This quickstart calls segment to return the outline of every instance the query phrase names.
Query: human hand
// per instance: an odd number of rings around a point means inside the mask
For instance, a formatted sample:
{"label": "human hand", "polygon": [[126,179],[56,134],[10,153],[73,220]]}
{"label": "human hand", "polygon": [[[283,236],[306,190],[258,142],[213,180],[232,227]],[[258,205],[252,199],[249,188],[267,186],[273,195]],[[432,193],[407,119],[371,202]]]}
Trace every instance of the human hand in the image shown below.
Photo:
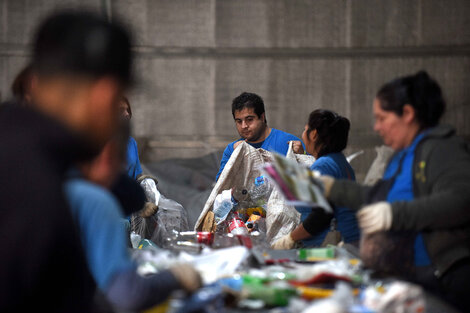
{"label": "human hand", "polygon": [[293,145],[292,146],[293,152],[296,154],[304,154],[304,151],[301,141],[291,141]]}
{"label": "human hand", "polygon": [[278,250],[282,250],[291,249],[294,247],[295,243],[296,242],[292,239],[291,234],[288,234],[278,240],[274,243],[272,244],[272,248]]}
{"label": "human hand", "polygon": [[186,291],[190,293],[194,292],[202,286],[202,281],[201,277],[199,273],[192,265],[180,263],[173,266],[169,268],[170,271],[174,276],[180,284],[182,288]]}
{"label": "human hand", "polygon": [[392,209],[390,203],[386,202],[379,202],[366,206],[358,211],[356,215],[359,225],[361,229],[364,234],[369,234],[390,229],[392,224]]}
{"label": "human hand", "polygon": [[140,212],[140,216],[145,218],[153,216],[158,210],[158,206],[151,202],[146,202],[144,207]]}
{"label": "human hand", "polygon": [[233,146],[234,151],[244,140],[240,140],[236,142],[235,142]]}

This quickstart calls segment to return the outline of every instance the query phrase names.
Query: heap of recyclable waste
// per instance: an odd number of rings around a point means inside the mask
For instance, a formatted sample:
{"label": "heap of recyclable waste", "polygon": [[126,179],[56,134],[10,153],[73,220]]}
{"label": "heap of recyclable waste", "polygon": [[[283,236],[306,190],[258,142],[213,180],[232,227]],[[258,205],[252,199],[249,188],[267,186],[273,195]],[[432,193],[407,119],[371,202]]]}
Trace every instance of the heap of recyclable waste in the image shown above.
{"label": "heap of recyclable waste", "polygon": [[[400,312],[420,313],[425,312],[425,294],[420,287],[394,279],[377,279],[366,269],[358,258],[359,253],[355,247],[346,245],[342,247],[334,246],[292,250],[271,250],[266,237],[266,220],[267,208],[266,203],[272,189],[270,181],[264,175],[255,178],[252,188],[223,190],[215,199],[211,217],[206,218],[211,231],[190,231],[186,229],[159,231],[158,242],[151,240],[153,234],[148,235],[148,231],[137,232],[131,227],[132,256],[137,263],[139,273],[144,276],[159,272],[178,262],[190,263],[200,272],[203,282],[203,288],[190,295],[180,292],[174,293],[169,301],[153,309],[157,312],[274,312]],[[171,216],[175,216],[177,205],[172,205]],[[164,218],[163,213],[159,217]]]}

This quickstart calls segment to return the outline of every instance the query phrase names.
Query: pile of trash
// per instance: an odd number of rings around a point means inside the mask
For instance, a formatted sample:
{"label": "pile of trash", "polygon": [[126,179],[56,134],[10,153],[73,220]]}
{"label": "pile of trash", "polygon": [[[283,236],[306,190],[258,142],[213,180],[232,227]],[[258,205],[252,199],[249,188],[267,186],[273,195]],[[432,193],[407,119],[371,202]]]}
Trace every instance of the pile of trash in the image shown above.
{"label": "pile of trash", "polygon": [[255,240],[251,249],[236,240],[234,234],[223,234],[233,239],[234,246],[221,248],[216,243],[218,234],[194,232],[175,233],[172,242],[180,242],[164,249],[154,244],[140,244],[132,253],[135,260],[139,265],[138,271],[142,275],[150,275],[166,268],[177,262],[191,263],[200,273],[205,285],[199,291],[191,295],[176,292],[168,302],[159,306],[160,312],[241,312],[241,310],[252,310],[260,312],[344,312],[381,313],[392,312],[426,313],[425,294],[421,288],[412,284],[396,280],[376,280],[371,278],[371,272],[364,269],[361,261],[344,248],[332,246],[324,248],[316,248],[280,251],[260,248]]}
{"label": "pile of trash", "polygon": [[[296,226],[295,208],[291,211],[284,198],[278,190],[280,185],[273,180],[275,176],[261,170],[264,164],[273,160],[273,155],[242,144],[234,153],[213,190],[193,231],[188,229],[185,210],[180,204],[161,195],[153,182],[149,180],[141,182],[149,201],[158,205],[158,211],[150,218],[137,215],[132,216],[130,239],[132,245],[131,254],[138,266],[138,273],[143,276],[150,275],[166,269],[176,263],[188,263],[194,266],[201,275],[203,287],[193,294],[187,294],[182,291],[175,292],[168,301],[152,309],[152,312],[182,313],[187,312],[265,312],[288,313],[292,312],[359,313],[387,313],[391,312],[418,313],[426,312],[426,293],[418,286],[393,278],[377,279],[359,257],[360,251],[351,245],[291,250],[271,250],[270,244],[277,231],[282,233]],[[229,175],[236,170],[241,171],[241,175]],[[284,171],[288,171],[290,163],[285,164]],[[297,165],[308,160],[295,160]]]}

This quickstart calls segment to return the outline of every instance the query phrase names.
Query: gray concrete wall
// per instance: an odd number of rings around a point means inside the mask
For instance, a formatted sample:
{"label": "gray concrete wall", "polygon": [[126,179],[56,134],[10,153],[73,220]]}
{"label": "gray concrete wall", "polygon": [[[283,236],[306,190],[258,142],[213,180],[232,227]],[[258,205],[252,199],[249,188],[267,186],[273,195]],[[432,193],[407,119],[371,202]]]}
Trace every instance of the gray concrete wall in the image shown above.
{"label": "gray concrete wall", "polygon": [[382,84],[394,77],[425,69],[441,83],[447,99],[448,108],[444,121],[456,126],[460,134],[470,138],[470,0],[357,0],[353,1],[337,0],[166,0],[93,0],[71,1],[48,0],[38,1],[0,0],[0,91],[5,99],[14,76],[28,58],[28,43],[33,27],[42,16],[59,6],[78,7],[87,6],[112,18],[121,17],[135,32],[136,69],[140,83],[129,93],[134,113],[134,133],[144,149],[143,161],[154,161],[169,158],[199,156],[223,147],[237,136],[230,110],[231,100],[244,90],[258,93],[265,99],[269,125],[300,136],[309,112],[317,108],[329,108],[350,118],[352,126],[347,154],[363,149],[367,152],[352,163],[361,180],[375,155],[373,147],[381,142],[372,130],[371,104],[375,93]]}

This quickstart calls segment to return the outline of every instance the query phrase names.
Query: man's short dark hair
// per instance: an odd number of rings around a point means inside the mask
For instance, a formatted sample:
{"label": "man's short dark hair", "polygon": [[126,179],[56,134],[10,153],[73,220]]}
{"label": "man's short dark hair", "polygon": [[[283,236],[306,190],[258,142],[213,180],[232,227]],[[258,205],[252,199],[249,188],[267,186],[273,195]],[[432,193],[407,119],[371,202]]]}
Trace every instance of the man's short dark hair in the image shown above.
{"label": "man's short dark hair", "polygon": [[[239,111],[245,108],[253,108],[256,115],[260,118],[263,113],[265,113],[264,102],[262,98],[258,95],[253,93],[244,92],[232,100],[232,114],[235,119],[235,111]],[[267,121],[265,115],[265,123]]]}
{"label": "man's short dark hair", "polygon": [[45,20],[40,26],[34,39],[32,65],[34,73],[46,75],[69,74],[97,78],[109,75],[118,79],[124,84],[128,84],[131,80],[131,49],[130,37],[126,29],[115,22],[108,22],[105,18],[93,13],[65,11],[53,15]]}

